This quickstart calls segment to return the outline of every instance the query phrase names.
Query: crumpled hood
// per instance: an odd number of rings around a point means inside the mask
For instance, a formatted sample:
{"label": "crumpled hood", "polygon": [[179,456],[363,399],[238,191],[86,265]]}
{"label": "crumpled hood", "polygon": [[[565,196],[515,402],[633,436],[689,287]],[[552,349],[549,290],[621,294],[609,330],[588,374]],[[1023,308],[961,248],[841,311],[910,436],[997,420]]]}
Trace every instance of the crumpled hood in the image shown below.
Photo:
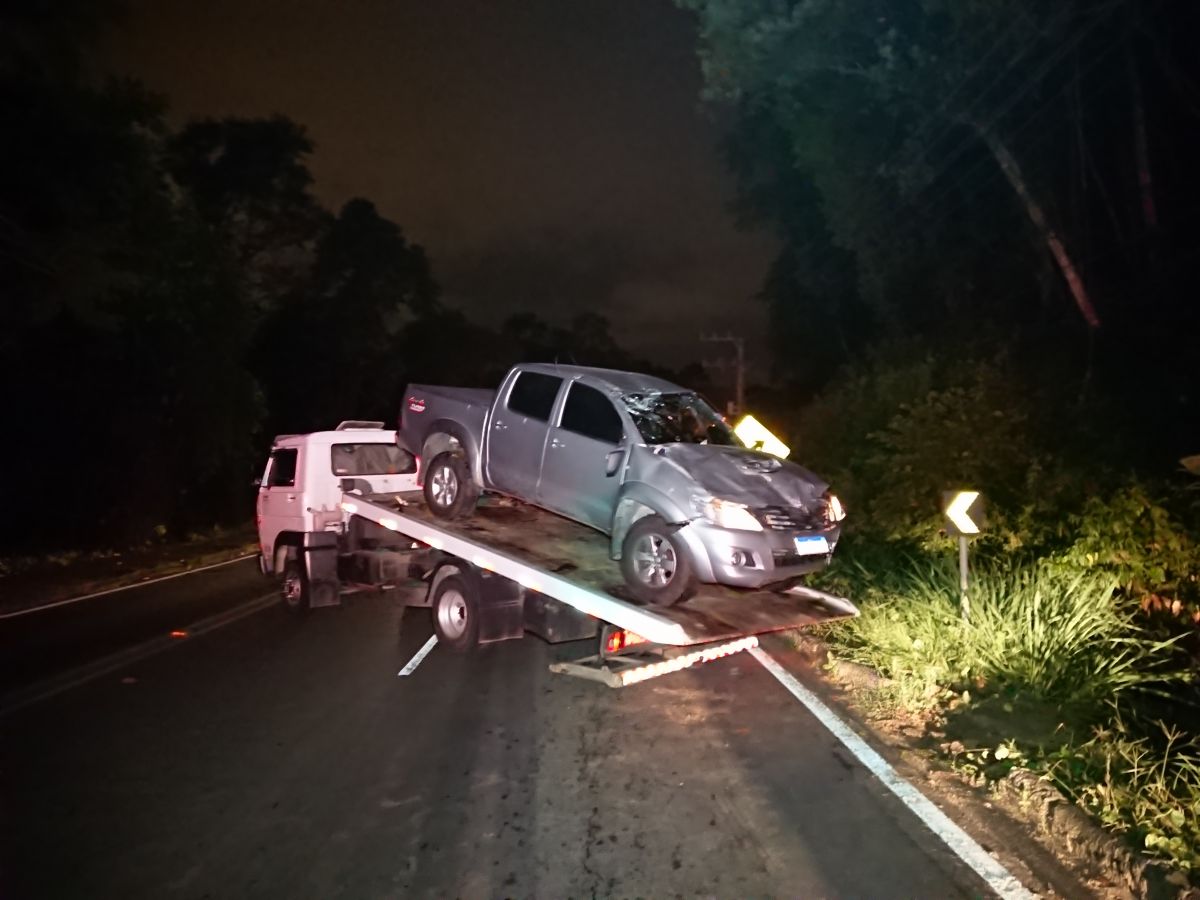
{"label": "crumpled hood", "polygon": [[745,504],[753,508],[772,506],[814,508],[828,484],[802,466],[757,451],[729,446],[674,443],[645,448],[646,452],[659,454],[679,466],[706,492],[718,498]]}

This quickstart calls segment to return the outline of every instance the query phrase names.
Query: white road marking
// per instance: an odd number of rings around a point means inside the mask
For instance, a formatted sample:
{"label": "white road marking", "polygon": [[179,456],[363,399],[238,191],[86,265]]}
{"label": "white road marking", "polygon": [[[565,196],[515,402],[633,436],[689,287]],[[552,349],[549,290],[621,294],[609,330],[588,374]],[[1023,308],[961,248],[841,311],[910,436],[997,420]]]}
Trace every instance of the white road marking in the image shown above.
{"label": "white road marking", "polygon": [[249,554],[237,558],[148,580],[109,589],[16,611],[0,614],[0,620],[18,617],[115,593],[134,589],[232,564],[256,557],[259,554]]}
{"label": "white road marking", "polygon": [[761,648],[752,648],[748,652],[823,724],[869,770],[895,795],[940,839],[961,859],[984,880],[999,897],[1014,900],[1031,900],[1036,896],[1026,889],[1009,871],[913,786],[899,775],[890,764],[847,725],[815,695]]}
{"label": "white road marking", "polygon": [[431,636],[423,646],[398,673],[398,677],[402,677],[410,675],[420,664],[437,643],[437,634]]}
{"label": "white road marking", "polygon": [[139,645],[122,650],[83,666],[35,684],[8,696],[0,697],[0,717],[24,708],[85,684],[114,671],[131,666],[168,649],[179,646],[203,635],[233,623],[278,603],[278,593],[272,592],[185,627],[186,637],[174,637],[168,634],[153,638]]}

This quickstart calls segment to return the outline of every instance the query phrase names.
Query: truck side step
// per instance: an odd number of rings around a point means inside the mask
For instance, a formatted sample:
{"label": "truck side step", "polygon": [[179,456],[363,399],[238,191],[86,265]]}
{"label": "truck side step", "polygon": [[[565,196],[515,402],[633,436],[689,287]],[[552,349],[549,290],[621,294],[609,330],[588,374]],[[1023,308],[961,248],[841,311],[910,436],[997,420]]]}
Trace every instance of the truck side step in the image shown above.
{"label": "truck side step", "polygon": [[563,674],[600,682],[612,688],[619,688],[737,653],[758,646],[759,642],[756,636],[749,636],[734,641],[712,645],[686,653],[654,659],[650,650],[628,655],[594,655],[572,662],[561,662],[550,664],[549,669],[552,673]]}

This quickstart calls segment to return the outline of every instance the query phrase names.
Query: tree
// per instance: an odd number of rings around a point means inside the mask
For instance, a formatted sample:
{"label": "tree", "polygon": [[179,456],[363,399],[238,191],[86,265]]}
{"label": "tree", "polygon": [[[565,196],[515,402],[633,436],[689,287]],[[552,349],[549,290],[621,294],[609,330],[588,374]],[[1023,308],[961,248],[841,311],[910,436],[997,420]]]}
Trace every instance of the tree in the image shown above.
{"label": "tree", "polygon": [[260,341],[261,362],[258,371],[265,382],[275,425],[286,430],[327,427],[338,418],[382,416],[391,419],[398,408],[398,393],[406,375],[401,346],[406,327],[416,320],[432,316],[438,309],[438,293],[424,249],[407,241],[397,225],[381,216],[371,202],[357,197],[347,202],[316,243],[314,258],[303,287],[281,304],[265,323]]}
{"label": "tree", "polygon": [[170,140],[168,165],[172,178],[185,190],[203,219],[221,232],[245,278],[249,299],[262,313],[270,310],[298,286],[307,274],[317,240],[329,226],[328,216],[311,193],[313,179],[306,162],[315,147],[302,126],[281,115],[263,119],[228,118],[193,121]]}
{"label": "tree", "polygon": [[[813,3],[776,0],[680,0],[699,14],[702,62],[709,96],[734,102],[747,118],[766,118],[786,142],[790,165],[813,185],[834,243],[855,255],[863,298],[882,309],[896,301],[889,288],[913,269],[914,254],[940,252],[921,239],[923,232],[937,238],[945,223],[964,210],[983,155],[1012,188],[1008,199],[1025,213],[1034,245],[1050,253],[1083,320],[1094,329],[1100,320],[1067,240],[1053,222],[1046,181],[1053,167],[1021,165],[1012,143],[1025,127],[1061,99],[1067,85],[1084,77],[1071,64],[1082,58],[1085,65],[1104,52],[1111,37],[1113,4],[1101,6],[1068,3],[1030,9],[1022,0],[989,0],[979,3],[927,0],[885,8],[869,0]],[[991,214],[990,205],[974,212]]]}

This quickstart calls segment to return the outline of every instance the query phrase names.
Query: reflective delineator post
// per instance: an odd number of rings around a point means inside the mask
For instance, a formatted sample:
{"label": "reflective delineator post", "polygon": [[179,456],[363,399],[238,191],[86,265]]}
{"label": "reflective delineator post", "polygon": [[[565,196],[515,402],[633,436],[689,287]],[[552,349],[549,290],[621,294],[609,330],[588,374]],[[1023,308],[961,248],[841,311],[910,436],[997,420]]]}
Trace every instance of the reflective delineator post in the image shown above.
{"label": "reflective delineator post", "polygon": [[970,617],[970,610],[968,592],[968,541],[966,535],[959,535],[960,593],[960,605],[963,622],[968,624]]}

